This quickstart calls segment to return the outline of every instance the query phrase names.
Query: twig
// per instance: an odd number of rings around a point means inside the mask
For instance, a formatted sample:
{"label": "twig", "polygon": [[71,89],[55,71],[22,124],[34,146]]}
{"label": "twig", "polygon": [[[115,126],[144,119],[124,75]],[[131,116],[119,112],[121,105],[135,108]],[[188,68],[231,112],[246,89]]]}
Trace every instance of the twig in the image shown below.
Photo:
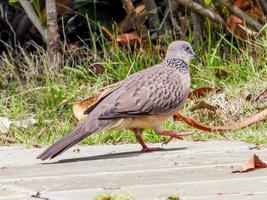
{"label": "twig", "polygon": [[224,20],[221,16],[216,13],[212,12],[210,9],[206,8],[205,8],[201,5],[191,0],[177,0],[179,3],[185,7],[192,9],[195,12],[203,16],[205,16],[218,23],[225,25],[225,21]]}
{"label": "twig", "polygon": [[[127,14],[127,18],[130,20],[132,26],[138,34],[140,36],[144,35],[141,33],[146,33],[147,31],[146,27],[141,23],[140,19],[137,15],[135,9],[135,7],[133,5],[131,0],[122,0],[123,4],[123,8],[124,8]],[[146,34],[145,35],[146,37]]]}
{"label": "twig", "polygon": [[114,37],[110,31],[105,27],[104,26],[100,26],[101,31],[103,31],[108,37],[108,38],[112,40]]}
{"label": "twig", "polygon": [[222,131],[228,131],[237,129],[241,129],[251,125],[257,122],[262,121],[267,119],[267,109],[266,109],[255,115],[250,118],[246,119],[241,122],[233,124],[221,126],[209,126],[202,124],[191,118],[188,118],[178,113],[175,115],[174,116],[174,120],[177,121],[182,121],[191,126],[195,128],[199,129],[203,131],[209,132]]}
{"label": "twig", "polygon": [[122,0],[123,4],[123,8],[124,8],[127,14],[130,14],[133,10],[134,12],[134,7],[132,1],[130,0]]}
{"label": "twig", "polygon": [[31,5],[30,1],[26,0],[19,0],[19,2],[28,16],[31,21],[37,29],[42,36],[45,42],[46,40],[47,42],[47,33],[46,29],[44,29],[36,13],[33,8],[32,3]]}
{"label": "twig", "polygon": [[176,9],[176,12],[179,6],[178,2],[169,0],[165,0],[164,3],[165,7],[164,14],[162,15],[167,16],[167,26],[171,27],[172,25],[173,29],[177,28],[178,24],[177,23],[174,19],[173,13]]}
{"label": "twig", "polygon": [[192,16],[193,20],[193,36],[194,38],[193,43],[193,47],[195,48],[199,47],[199,46],[203,41],[203,28],[202,30],[203,24],[203,19],[201,15],[195,13],[194,12]]}
{"label": "twig", "polygon": [[56,4],[55,0],[46,0],[46,5],[47,25],[47,49],[49,61],[49,65],[50,64],[52,69],[56,69],[58,67],[60,60],[61,55],[60,54],[59,47],[60,47],[58,30],[57,19],[57,15]]}
{"label": "twig", "polygon": [[258,31],[259,31],[264,27],[261,24],[256,21],[251,17],[244,12],[236,6],[232,5],[228,0],[220,0],[218,1],[222,3],[221,4],[228,8],[232,13],[243,19],[244,19],[245,23],[252,28]]}
{"label": "twig", "polygon": [[157,32],[160,25],[160,21],[158,15],[158,9],[156,4],[154,0],[144,0],[145,8],[148,14],[148,20],[150,32],[151,31],[156,33]]}

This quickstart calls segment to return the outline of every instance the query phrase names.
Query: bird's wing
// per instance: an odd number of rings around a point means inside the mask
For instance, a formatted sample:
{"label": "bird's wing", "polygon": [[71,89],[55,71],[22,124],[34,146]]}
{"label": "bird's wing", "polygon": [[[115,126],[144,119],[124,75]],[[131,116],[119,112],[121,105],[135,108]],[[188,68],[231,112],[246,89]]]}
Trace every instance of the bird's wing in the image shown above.
{"label": "bird's wing", "polygon": [[87,115],[91,113],[104,99],[115,91],[120,88],[123,83],[123,81],[120,81],[110,88],[109,87],[106,91],[105,89],[103,92],[102,91],[98,98],[96,102],[85,110],[83,113],[85,115]]}
{"label": "bird's wing", "polygon": [[115,102],[110,106],[106,107],[105,111],[100,115],[99,119],[108,119],[125,117],[129,117],[141,115],[158,115],[168,113],[172,111],[177,108],[186,97],[187,93],[184,90],[181,77],[179,74],[175,73],[171,70],[165,69],[157,70],[148,70],[131,77],[125,81],[123,85],[108,98],[106,99],[110,102]]}

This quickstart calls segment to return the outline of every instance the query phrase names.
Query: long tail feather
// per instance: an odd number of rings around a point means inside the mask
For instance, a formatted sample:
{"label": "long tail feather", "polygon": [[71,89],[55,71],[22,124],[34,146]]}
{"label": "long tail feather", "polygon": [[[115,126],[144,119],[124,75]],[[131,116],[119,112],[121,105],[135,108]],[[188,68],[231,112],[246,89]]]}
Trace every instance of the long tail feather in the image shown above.
{"label": "long tail feather", "polygon": [[[100,129],[102,128],[97,124],[100,124],[92,121],[90,122],[86,121],[82,121],[78,126],[71,131],[71,132],[64,136],[53,144],[37,157],[37,159],[45,160],[49,158],[51,159],[62,153],[88,136]],[[87,127],[90,126],[92,127]]]}

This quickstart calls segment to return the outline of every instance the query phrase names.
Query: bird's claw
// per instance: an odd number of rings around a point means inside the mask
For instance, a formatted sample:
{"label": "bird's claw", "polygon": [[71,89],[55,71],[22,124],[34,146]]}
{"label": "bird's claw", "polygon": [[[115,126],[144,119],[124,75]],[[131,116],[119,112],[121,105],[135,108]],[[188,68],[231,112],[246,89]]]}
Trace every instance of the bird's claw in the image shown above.
{"label": "bird's claw", "polygon": [[169,137],[169,138],[165,140],[162,144],[162,146],[167,145],[173,138],[174,137]]}
{"label": "bird's claw", "polygon": [[166,145],[174,138],[181,140],[183,140],[184,135],[185,136],[192,135],[192,132],[190,131],[180,132],[170,131],[166,131],[168,132],[172,132],[169,134],[168,133],[164,135],[169,135],[171,136],[161,144],[163,145]]}

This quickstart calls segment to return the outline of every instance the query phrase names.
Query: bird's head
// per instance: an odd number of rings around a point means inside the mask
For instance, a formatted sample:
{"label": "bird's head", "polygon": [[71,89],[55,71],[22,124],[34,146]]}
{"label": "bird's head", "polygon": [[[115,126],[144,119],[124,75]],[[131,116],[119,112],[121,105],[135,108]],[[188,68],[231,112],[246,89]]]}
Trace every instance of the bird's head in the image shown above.
{"label": "bird's head", "polygon": [[175,41],[171,43],[170,43],[168,47],[165,59],[170,59],[175,58],[184,60],[187,63],[189,63],[190,60],[196,57],[196,54],[195,54],[191,45],[191,44],[185,41]]}

